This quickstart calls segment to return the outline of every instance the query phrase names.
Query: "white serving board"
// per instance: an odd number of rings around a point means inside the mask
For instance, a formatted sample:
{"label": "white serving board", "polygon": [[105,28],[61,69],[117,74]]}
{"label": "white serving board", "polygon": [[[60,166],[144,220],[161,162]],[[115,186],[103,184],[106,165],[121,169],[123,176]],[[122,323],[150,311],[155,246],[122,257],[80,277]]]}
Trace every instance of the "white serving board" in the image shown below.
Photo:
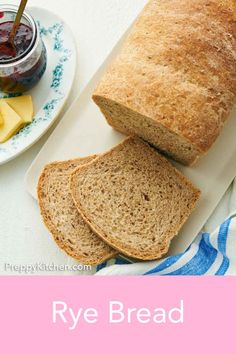
{"label": "white serving board", "polygon": [[[45,164],[52,161],[58,160],[69,159],[79,156],[83,157],[92,154],[103,152],[120,142],[125,136],[116,132],[108,125],[97,107],[93,102],[91,98],[93,91],[107,66],[116,55],[122,43],[124,36],[115,47],[112,52],[94,76],[82,93],[74,102],[39,153],[26,174],[26,188],[31,195],[36,198],[36,193],[38,178]],[[194,167],[187,167],[175,164],[203,193],[197,207],[184,226],[177,237],[173,240],[170,248],[169,255],[173,255],[177,253],[185,251],[203,227],[232,181],[236,175],[236,141],[235,137],[236,129],[236,108],[232,113],[222,133],[208,154],[201,159]]]}

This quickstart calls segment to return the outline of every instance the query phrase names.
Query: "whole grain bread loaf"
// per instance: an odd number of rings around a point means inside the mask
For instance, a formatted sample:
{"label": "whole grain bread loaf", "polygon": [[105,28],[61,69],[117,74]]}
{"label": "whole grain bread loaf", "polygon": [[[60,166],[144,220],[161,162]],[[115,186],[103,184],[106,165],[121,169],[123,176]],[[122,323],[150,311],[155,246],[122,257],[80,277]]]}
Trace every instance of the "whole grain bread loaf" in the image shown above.
{"label": "whole grain bread loaf", "polygon": [[58,246],[70,256],[74,258],[83,264],[90,265],[97,265],[110,258],[116,255],[117,253],[93,233],[76,209],[69,188],[70,173],[76,168],[93,160],[95,156],[84,158],[80,158],[68,161],[51,163],[45,167],[40,177],[38,185],[38,197],[41,213],[45,224],[51,233]]}
{"label": "whole grain bread loaf", "polygon": [[149,260],[158,259],[167,252],[172,238],[177,235],[180,229],[193,210],[200,195],[200,191],[154,149],[138,138],[128,138],[122,143],[96,159],[72,172],[71,177],[71,190],[74,201],[85,222],[89,224],[93,231],[113,248],[128,256],[142,260]]}
{"label": "whole grain bread loaf", "polygon": [[138,135],[178,161],[187,165],[192,164],[202,155],[207,152],[217,138],[236,101],[236,0],[151,0],[147,5],[137,20],[116,59],[108,69],[92,97],[107,119],[108,123],[116,129],[129,135]]}

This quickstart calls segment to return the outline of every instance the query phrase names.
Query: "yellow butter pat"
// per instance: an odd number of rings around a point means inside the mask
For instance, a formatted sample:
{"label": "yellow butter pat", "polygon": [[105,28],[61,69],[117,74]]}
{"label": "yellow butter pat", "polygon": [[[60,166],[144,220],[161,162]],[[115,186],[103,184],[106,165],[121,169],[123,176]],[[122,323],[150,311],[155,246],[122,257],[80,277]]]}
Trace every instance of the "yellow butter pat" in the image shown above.
{"label": "yellow butter pat", "polygon": [[2,126],[4,122],[2,115],[0,113],[0,126]]}
{"label": "yellow butter pat", "polygon": [[1,101],[5,101],[23,120],[24,123],[27,124],[32,122],[34,112],[32,98],[30,95],[24,95],[26,96],[22,96],[9,98],[2,99]]}
{"label": "yellow butter pat", "polygon": [[15,134],[19,131],[19,129],[23,126],[24,122],[22,118],[3,100],[0,100],[0,116],[2,116],[3,121],[3,125],[0,126],[0,143],[3,143],[9,139]]}

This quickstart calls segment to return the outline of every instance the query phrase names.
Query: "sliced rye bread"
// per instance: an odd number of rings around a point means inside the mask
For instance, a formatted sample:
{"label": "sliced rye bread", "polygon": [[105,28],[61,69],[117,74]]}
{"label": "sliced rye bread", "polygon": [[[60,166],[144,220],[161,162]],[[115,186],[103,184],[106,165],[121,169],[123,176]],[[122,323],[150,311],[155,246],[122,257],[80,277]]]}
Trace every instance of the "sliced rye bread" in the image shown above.
{"label": "sliced rye bread", "polygon": [[160,258],[167,253],[172,238],[177,235],[180,229],[193,210],[201,192],[184,176],[153,148],[138,138],[130,138],[86,165],[80,167],[72,172],[70,187],[75,204],[86,222],[90,225],[93,231],[112,247],[130,257],[142,260],[152,260]]}
{"label": "sliced rye bread", "polygon": [[88,265],[97,265],[115,256],[117,253],[98,237],[96,236],[85,222],[75,207],[69,188],[70,173],[76,168],[85,164],[93,160],[95,156],[80,158],[68,161],[51,163],[45,167],[40,177],[38,185],[38,197],[41,213],[45,224],[51,233],[57,245],[70,256],[82,263]]}

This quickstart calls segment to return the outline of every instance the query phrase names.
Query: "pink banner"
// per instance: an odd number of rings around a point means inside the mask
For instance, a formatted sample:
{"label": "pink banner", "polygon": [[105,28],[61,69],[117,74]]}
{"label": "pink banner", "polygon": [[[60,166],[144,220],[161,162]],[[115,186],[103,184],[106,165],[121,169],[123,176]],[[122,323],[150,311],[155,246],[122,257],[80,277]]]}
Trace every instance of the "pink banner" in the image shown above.
{"label": "pink banner", "polygon": [[224,278],[210,277],[109,277],[1,277],[0,309],[0,352],[5,354],[22,353],[26,354],[49,353],[137,353],[199,353],[235,353],[236,287],[236,277],[228,277]]}

